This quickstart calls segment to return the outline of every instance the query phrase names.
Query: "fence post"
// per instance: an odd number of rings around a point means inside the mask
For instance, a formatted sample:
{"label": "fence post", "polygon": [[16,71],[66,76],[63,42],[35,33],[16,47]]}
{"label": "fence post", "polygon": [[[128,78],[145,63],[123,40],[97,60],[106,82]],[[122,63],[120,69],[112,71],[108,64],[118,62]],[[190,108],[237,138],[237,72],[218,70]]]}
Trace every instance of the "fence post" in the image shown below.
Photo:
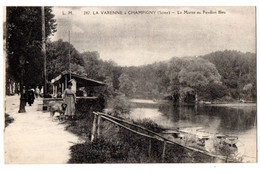
{"label": "fence post", "polygon": [[100,136],[100,125],[101,117],[98,113],[97,120],[97,138],[101,137]]}
{"label": "fence post", "polygon": [[166,145],[166,141],[164,139],[163,143],[163,147],[162,156],[162,162],[164,162],[165,155]]}
{"label": "fence post", "polygon": [[214,163],[215,162],[215,158],[213,157],[211,157],[211,163]]}
{"label": "fence post", "polygon": [[152,140],[153,139],[149,138],[149,143],[148,152],[148,156],[151,157],[151,152],[152,144]]}
{"label": "fence post", "polygon": [[91,141],[92,143],[94,141],[96,132],[96,128],[97,116],[98,115],[94,114],[93,127],[92,128]]}

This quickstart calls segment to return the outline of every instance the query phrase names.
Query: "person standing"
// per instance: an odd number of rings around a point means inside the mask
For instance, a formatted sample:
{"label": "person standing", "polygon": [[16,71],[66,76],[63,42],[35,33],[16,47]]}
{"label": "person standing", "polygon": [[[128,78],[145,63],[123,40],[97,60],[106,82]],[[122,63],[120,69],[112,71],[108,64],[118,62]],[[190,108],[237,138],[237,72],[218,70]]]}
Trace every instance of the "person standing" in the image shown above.
{"label": "person standing", "polygon": [[62,98],[62,94],[61,91],[58,91],[57,96],[57,98]]}
{"label": "person standing", "polygon": [[40,97],[45,97],[43,93],[43,89],[44,87],[42,85],[40,92]]}
{"label": "person standing", "polygon": [[65,112],[65,116],[72,117],[72,119],[74,118],[75,114],[75,110],[76,96],[75,91],[72,90],[72,83],[70,82],[68,83],[68,87],[69,88],[65,89],[63,96],[63,100],[66,105],[67,103],[67,107]]}
{"label": "person standing", "polygon": [[37,85],[35,92],[36,97],[37,99],[40,94],[40,90],[38,86]]}
{"label": "person standing", "polygon": [[35,99],[33,88],[32,90],[29,86],[29,90],[27,91],[28,103],[30,107],[34,102],[34,98]]}

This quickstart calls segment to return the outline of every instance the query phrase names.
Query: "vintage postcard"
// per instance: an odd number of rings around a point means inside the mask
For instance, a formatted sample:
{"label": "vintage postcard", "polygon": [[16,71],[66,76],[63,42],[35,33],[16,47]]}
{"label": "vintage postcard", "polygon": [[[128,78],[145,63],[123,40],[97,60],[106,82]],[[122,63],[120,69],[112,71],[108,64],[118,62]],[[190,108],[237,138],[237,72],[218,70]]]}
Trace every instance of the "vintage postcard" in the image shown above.
{"label": "vintage postcard", "polygon": [[4,164],[52,164],[133,163],[257,163],[257,121],[256,58],[256,6],[212,7],[199,6],[183,7],[136,7],[130,6],[119,7],[83,6],[75,7],[50,6],[28,7],[6,6],[4,10],[3,34],[5,69],[5,117],[4,140]]}

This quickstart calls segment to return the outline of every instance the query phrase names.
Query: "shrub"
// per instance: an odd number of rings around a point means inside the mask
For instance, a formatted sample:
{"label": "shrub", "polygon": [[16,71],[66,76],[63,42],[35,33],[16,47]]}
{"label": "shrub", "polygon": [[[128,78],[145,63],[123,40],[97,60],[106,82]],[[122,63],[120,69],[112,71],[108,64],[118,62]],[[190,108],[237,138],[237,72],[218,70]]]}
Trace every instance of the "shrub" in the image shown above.
{"label": "shrub", "polygon": [[71,158],[68,163],[103,163],[124,162],[124,157],[128,156],[127,155],[128,150],[123,147],[125,146],[119,145],[115,145],[108,142],[102,139],[99,139],[93,142],[94,143],[87,142],[83,144],[79,144],[75,145],[70,148],[71,152]]}
{"label": "shrub", "polygon": [[129,101],[128,102],[127,98],[121,95],[116,97],[112,100],[112,114],[116,116],[124,115],[126,114],[130,114],[131,109],[131,105]]}
{"label": "shrub", "polygon": [[142,119],[135,121],[135,123],[146,128],[150,130],[158,133],[162,132],[162,129],[158,124],[151,120],[147,118],[143,119]]}
{"label": "shrub", "polygon": [[9,114],[5,113],[5,127],[6,127],[14,121],[14,119],[12,117],[11,118]]}

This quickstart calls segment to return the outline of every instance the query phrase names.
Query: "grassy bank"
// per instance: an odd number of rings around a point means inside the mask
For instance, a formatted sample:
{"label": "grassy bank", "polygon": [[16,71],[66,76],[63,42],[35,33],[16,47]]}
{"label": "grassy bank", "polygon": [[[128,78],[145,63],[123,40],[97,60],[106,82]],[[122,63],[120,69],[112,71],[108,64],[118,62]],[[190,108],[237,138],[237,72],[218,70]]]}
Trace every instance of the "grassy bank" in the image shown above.
{"label": "grassy bank", "polygon": [[[96,109],[86,104],[82,103],[83,106],[89,106],[86,108],[80,107],[81,109],[76,112],[76,119],[72,120],[66,120],[66,129],[74,134],[78,135],[82,139],[81,143],[75,145],[70,148],[71,152],[71,157],[68,163],[162,163],[160,162],[169,163],[201,163],[220,162],[207,155],[185,148],[177,144],[171,144],[167,143],[164,158],[162,160],[163,152],[163,147],[164,145],[162,141],[155,139],[151,139],[141,135],[137,134],[108,121],[109,120],[101,119],[100,126],[100,137],[93,142],[90,142],[91,132],[93,124],[94,116],[92,111],[102,111],[102,109]],[[113,116],[136,124],[157,133],[161,133],[164,129],[150,119],[131,120],[128,114],[130,113],[131,107],[128,101],[124,97],[121,96],[114,98],[111,104],[112,108],[110,112]],[[128,127],[142,133],[151,135],[150,133],[134,126]]]}
{"label": "grassy bank", "polygon": [[[93,142],[91,143],[89,139],[91,132],[93,120],[93,115],[89,115],[88,117],[78,120],[66,121],[67,126],[67,130],[81,137],[84,141],[83,143],[74,145],[70,148],[71,152],[71,157],[68,163],[162,163],[160,162],[169,163],[193,163],[212,162],[211,158],[205,155],[199,153],[195,153],[178,145],[167,144],[166,147],[165,157],[162,161],[163,142],[153,139],[151,141],[151,152],[149,155],[149,143],[150,139],[136,134],[129,131],[125,129],[115,125],[107,121],[101,120],[101,137]],[[160,132],[161,130],[159,126],[155,123],[150,120],[145,120],[138,122],[134,122],[156,132]]]}

